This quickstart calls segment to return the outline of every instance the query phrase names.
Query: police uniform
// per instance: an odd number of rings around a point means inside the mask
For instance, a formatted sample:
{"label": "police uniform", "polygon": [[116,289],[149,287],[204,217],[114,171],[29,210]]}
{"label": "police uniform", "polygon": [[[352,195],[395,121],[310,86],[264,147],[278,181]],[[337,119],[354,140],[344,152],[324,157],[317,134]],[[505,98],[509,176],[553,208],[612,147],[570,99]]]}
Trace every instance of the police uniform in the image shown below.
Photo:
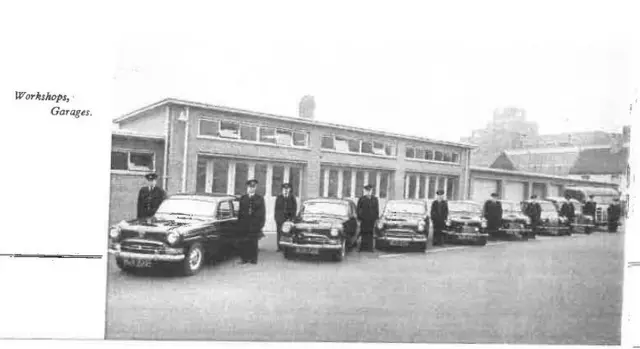
{"label": "police uniform", "polygon": [[[240,248],[240,255],[242,263],[248,263],[257,264],[258,256],[258,241],[261,236],[265,221],[265,205],[264,198],[258,194],[255,193],[251,195],[247,194],[243,195],[239,200],[238,223],[241,237],[243,237]],[[247,181],[247,186],[255,186],[259,183],[255,179]]]}
{"label": "police uniform", "polygon": [[569,197],[566,197],[567,202],[563,203],[563,204],[560,211],[560,215],[566,217],[567,219],[570,231],[572,233],[573,229],[572,223],[574,223],[575,215],[575,208],[571,202]]}
{"label": "police uniform", "polygon": [[609,205],[609,206],[607,210],[608,222],[608,230],[610,233],[614,233],[618,231],[617,230],[621,216],[621,207],[620,202],[616,200],[613,204]]}
{"label": "police uniform", "polygon": [[[360,227],[362,239],[360,249],[360,251],[367,251],[372,252],[374,246],[373,231],[377,220],[379,216],[379,205],[377,197],[372,194],[370,195],[365,195],[359,198],[357,205],[357,213],[358,219],[362,222]],[[366,190],[371,190],[373,186],[369,184],[363,187]]]}
{"label": "police uniform", "polygon": [[595,217],[597,209],[597,205],[595,201],[591,198],[584,204],[583,211],[584,214],[592,217],[594,222],[595,222],[596,217]]}
{"label": "police uniform", "polygon": [[[448,204],[446,200],[436,200],[431,203],[430,217],[432,222],[434,234],[434,245],[444,245],[444,235],[442,231],[446,228],[446,221],[448,218]],[[444,190],[439,190],[435,193],[438,195],[444,195]]]}
{"label": "police uniform", "polygon": [[[139,191],[137,202],[137,219],[143,219],[152,217],[166,197],[166,192],[161,188],[150,183],[149,185],[142,187]],[[144,176],[149,181],[157,180],[157,176],[155,173],[151,173]]]}
{"label": "police uniform", "polygon": [[531,222],[531,231],[529,237],[535,238],[538,230],[539,222],[540,222],[542,209],[540,205],[537,201],[537,196],[531,196],[531,201],[527,204],[526,209],[526,215],[530,218]]}
{"label": "police uniform", "polygon": [[487,230],[490,235],[497,235],[499,231],[502,221],[502,216],[503,212],[501,202],[497,200],[498,194],[494,193],[490,196],[496,200],[487,200],[484,205],[483,210],[483,216],[487,222]]}
{"label": "police uniform", "polygon": [[[289,195],[285,196],[282,193],[277,196],[275,204],[274,214],[274,218],[276,223],[277,233],[277,248],[279,252],[281,250],[280,241],[283,223],[294,219],[297,212],[297,202],[295,197],[290,190]],[[285,183],[282,185],[282,189],[286,188],[291,189],[291,185],[289,183]]]}

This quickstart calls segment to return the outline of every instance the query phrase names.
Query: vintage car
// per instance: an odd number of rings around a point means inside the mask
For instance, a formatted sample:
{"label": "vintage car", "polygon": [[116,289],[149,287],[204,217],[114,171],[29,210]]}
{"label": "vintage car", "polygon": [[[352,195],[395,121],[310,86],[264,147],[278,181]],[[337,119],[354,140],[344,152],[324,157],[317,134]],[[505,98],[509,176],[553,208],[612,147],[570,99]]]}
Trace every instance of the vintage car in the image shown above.
{"label": "vintage car", "polygon": [[482,208],[478,203],[471,201],[448,201],[448,207],[449,213],[445,228],[443,232],[445,235],[445,242],[458,243],[470,243],[480,245],[486,245],[488,239],[488,235],[484,230],[486,223],[482,217]]}
{"label": "vintage car", "polygon": [[211,257],[233,251],[239,239],[237,227],[237,213],[238,203],[236,197],[225,195],[201,194],[177,194],[168,198],[162,203],[154,216],[150,218],[122,221],[110,229],[110,252],[115,255],[117,266],[124,271],[130,271],[140,268],[146,268],[164,264],[171,264],[186,276],[196,274],[202,267],[207,257]]}
{"label": "vintage car", "polygon": [[502,221],[502,225],[499,230],[500,234],[503,237],[509,239],[520,239],[525,240],[529,238],[531,231],[530,225],[532,220],[523,213],[520,203],[512,201],[506,201],[500,200],[503,210]]}
{"label": "vintage car", "polygon": [[539,223],[536,234],[545,235],[571,235],[567,221],[567,219],[559,215],[555,205],[550,201],[537,199],[535,200],[527,200],[522,202],[522,207],[524,211],[525,206],[533,202],[537,202],[541,208],[541,214]]}
{"label": "vintage car", "polygon": [[[581,233],[588,234],[592,233],[596,228],[593,217],[588,215],[583,214],[582,209],[583,205],[579,201],[574,199],[570,199],[570,201],[574,207],[575,211],[575,218],[573,223],[571,223],[572,231]],[[567,202],[566,198],[560,197],[547,197],[546,200],[552,202],[555,206],[559,215],[563,204]]]}
{"label": "vintage car", "polygon": [[390,200],[386,204],[380,218],[377,223],[374,231],[375,243],[376,248],[393,247],[391,246],[407,247],[412,246],[421,251],[426,251],[429,231],[429,222],[427,201],[422,200]]}
{"label": "vintage car", "polygon": [[325,198],[307,199],[302,205],[296,218],[283,224],[280,243],[283,248],[285,258],[290,259],[298,254],[315,255],[329,255],[334,261],[342,261],[346,254],[347,250],[356,247],[360,240],[360,224],[357,219],[355,203],[347,199]]}

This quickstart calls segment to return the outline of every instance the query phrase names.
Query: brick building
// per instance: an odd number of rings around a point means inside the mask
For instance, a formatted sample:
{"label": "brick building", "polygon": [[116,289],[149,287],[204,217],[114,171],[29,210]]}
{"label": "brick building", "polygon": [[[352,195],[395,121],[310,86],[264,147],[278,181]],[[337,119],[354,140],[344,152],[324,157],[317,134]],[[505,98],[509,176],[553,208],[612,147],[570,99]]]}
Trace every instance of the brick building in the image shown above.
{"label": "brick building", "polygon": [[114,119],[117,128],[112,133],[111,223],[134,216],[137,189],[144,184],[144,174],[154,170],[159,176],[159,182],[169,193],[190,192],[241,194],[245,192],[245,182],[249,177],[260,180],[258,192],[265,196],[267,204],[267,229],[273,229],[273,206],[282,182],[291,182],[296,195],[303,200],[312,197],[346,197],[354,199],[360,196],[364,183],[371,183],[382,204],[390,198],[434,198],[437,189],[444,189],[451,200],[463,198],[468,189],[470,152],[472,146],[462,143],[448,142],[339,125],[314,120],[309,108],[301,106],[301,117],[287,117],[173,99],[166,99]]}

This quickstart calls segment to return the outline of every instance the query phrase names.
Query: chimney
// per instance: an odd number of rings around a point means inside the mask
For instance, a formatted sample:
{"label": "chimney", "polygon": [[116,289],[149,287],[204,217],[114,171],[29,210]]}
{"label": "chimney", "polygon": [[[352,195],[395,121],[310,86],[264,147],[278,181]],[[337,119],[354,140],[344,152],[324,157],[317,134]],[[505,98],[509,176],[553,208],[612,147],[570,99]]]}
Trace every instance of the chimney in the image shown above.
{"label": "chimney", "polygon": [[311,119],[309,120],[314,120],[314,113],[316,104],[315,103],[314,97],[309,95],[305,95],[300,101],[299,106],[299,114],[300,118]]}

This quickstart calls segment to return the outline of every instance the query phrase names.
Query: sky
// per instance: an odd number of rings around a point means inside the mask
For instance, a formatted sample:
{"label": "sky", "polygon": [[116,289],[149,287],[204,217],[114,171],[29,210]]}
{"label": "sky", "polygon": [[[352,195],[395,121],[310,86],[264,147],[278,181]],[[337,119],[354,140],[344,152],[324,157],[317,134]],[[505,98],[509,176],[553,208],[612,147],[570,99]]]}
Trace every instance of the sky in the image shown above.
{"label": "sky", "polygon": [[325,6],[310,2],[236,3],[206,8],[185,6],[140,18],[133,8],[128,22],[143,21],[146,25],[120,28],[113,82],[115,117],[167,97],[171,97],[288,116],[297,116],[299,99],[307,94],[315,97],[317,120],[453,141],[469,135],[473,129],[482,128],[491,120],[494,109],[513,106],[526,109],[528,120],[537,121],[541,133],[597,130],[620,131],[623,125],[629,124],[629,105],[638,88],[636,54],[632,49],[630,9],[622,5],[590,2],[570,3],[532,2],[527,6],[510,2],[448,2],[435,7],[433,2],[403,2],[391,3],[354,1],[340,6]]}

